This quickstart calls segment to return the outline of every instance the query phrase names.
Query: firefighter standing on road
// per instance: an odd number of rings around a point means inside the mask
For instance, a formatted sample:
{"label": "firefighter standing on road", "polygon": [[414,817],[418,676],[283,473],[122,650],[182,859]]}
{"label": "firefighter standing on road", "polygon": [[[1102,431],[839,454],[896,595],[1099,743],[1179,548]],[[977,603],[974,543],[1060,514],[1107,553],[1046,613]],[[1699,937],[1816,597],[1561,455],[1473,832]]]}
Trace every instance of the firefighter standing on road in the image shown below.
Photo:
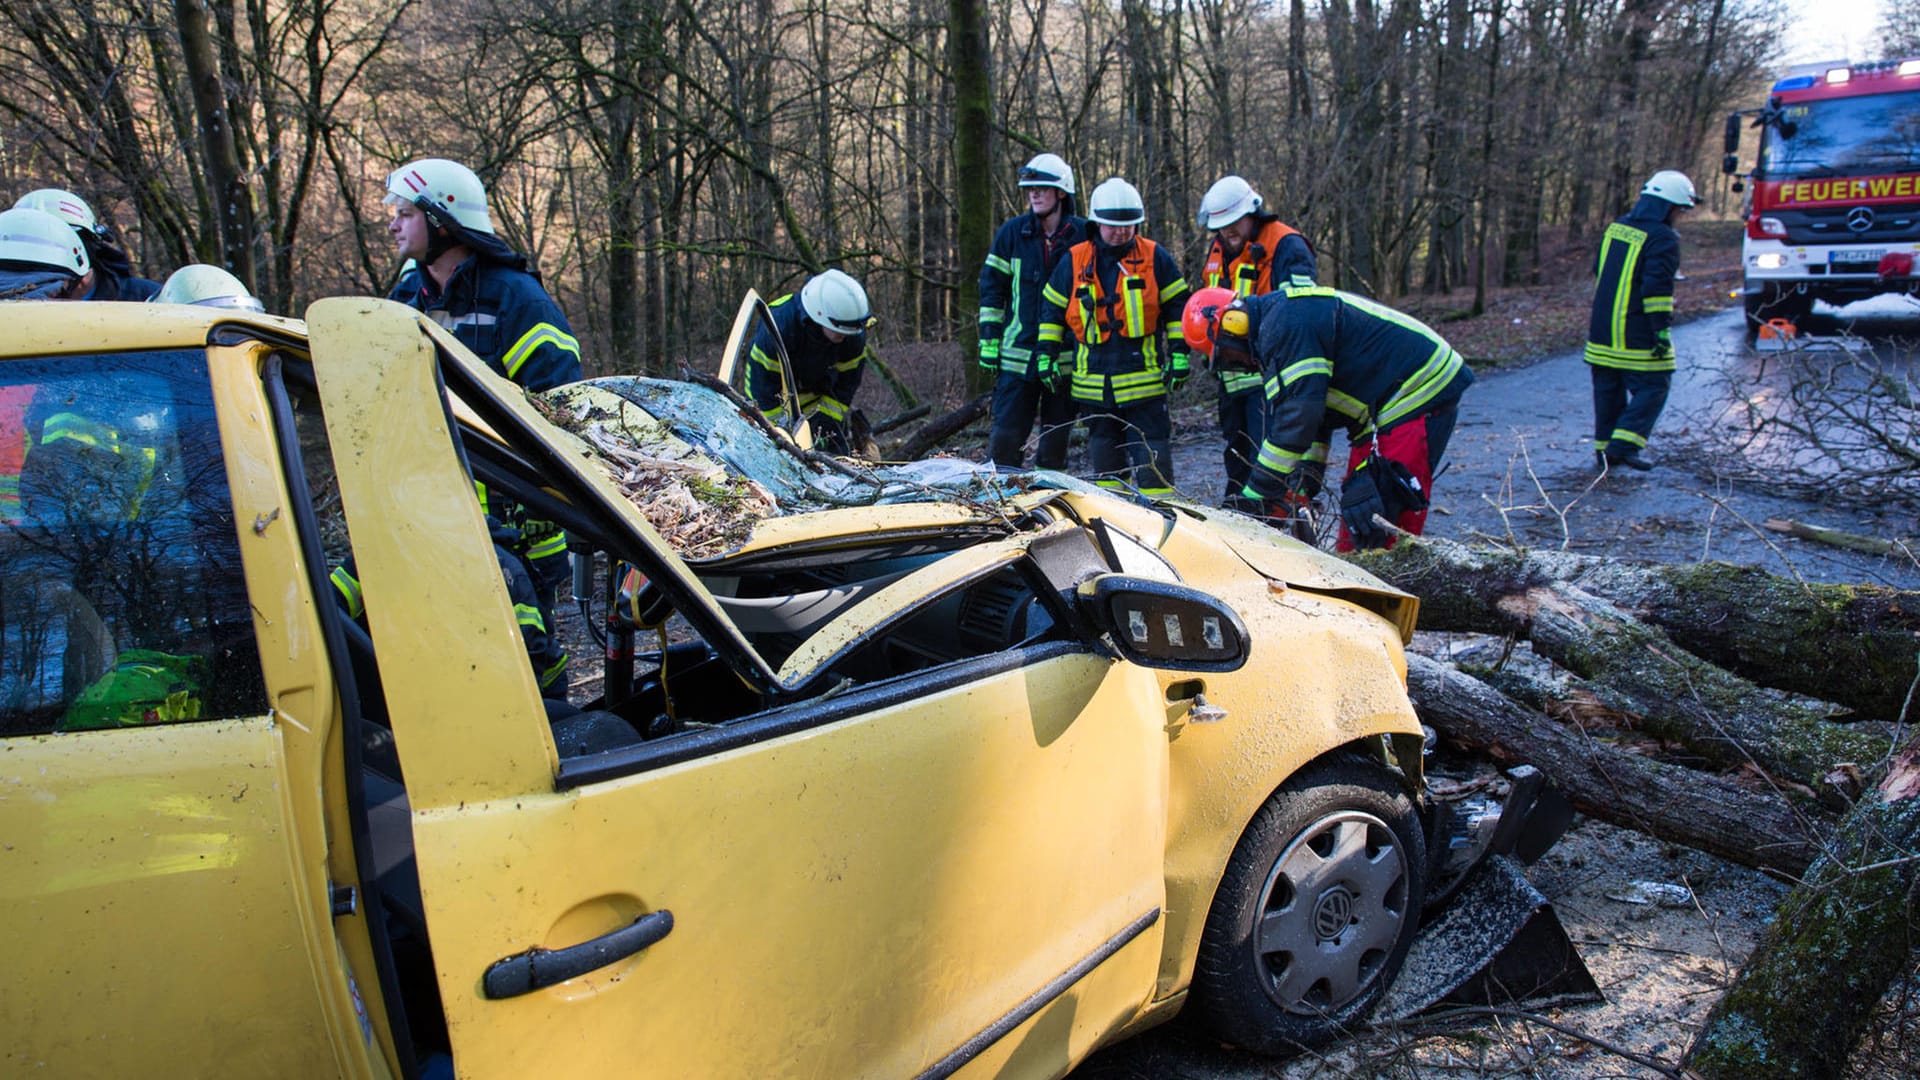
{"label": "firefighter standing on road", "polygon": [[1674,219],[1697,203],[1693,182],[1679,171],[1663,170],[1650,177],[1633,209],[1607,228],[1596,262],[1597,279],[1585,355],[1591,374],[1595,418],[1594,451],[1600,469],[1619,464],[1644,472],[1653,465],[1641,455],[1668,396],[1676,363],[1669,335],[1680,249]]}
{"label": "firefighter standing on road", "polygon": [[1265,295],[1233,300],[1225,290],[1205,290],[1191,302],[1196,311],[1184,322],[1188,343],[1221,363],[1237,352],[1254,358],[1265,377],[1266,436],[1242,495],[1263,501],[1269,517],[1291,517],[1295,507],[1317,494],[1323,481],[1331,431],[1343,426],[1348,432],[1349,462],[1343,487],[1339,550],[1391,546],[1392,536],[1372,520],[1377,514],[1413,535],[1422,532],[1434,474],[1454,430],[1460,397],[1474,379],[1461,356],[1431,328],[1407,315],[1367,299],[1325,287],[1289,286]]}
{"label": "firefighter standing on road", "polygon": [[1028,199],[1029,212],[1006,221],[997,232],[979,277],[979,364],[996,375],[989,453],[995,465],[1016,470],[1024,465],[1024,446],[1037,414],[1041,426],[1035,464],[1042,469],[1064,470],[1076,407],[1068,388],[1057,383],[1049,389],[1036,366],[1036,347],[1042,311],[1042,293],[1057,263],[1074,244],[1086,239],[1087,220],[1074,214],[1075,180],[1071,169],[1055,154],[1039,154],[1019,170],[1018,183]]}
{"label": "firefighter standing on road", "polygon": [[1147,497],[1172,494],[1174,478],[1167,392],[1190,374],[1186,346],[1177,333],[1163,343],[1163,330],[1180,324],[1189,289],[1170,253],[1138,233],[1147,216],[1138,190],[1117,176],[1102,183],[1089,196],[1089,210],[1097,235],[1074,246],[1055,268],[1044,293],[1044,313],[1038,336],[1042,379],[1055,380],[1070,374],[1070,389],[1088,428],[1090,462],[1097,484],[1114,489],[1130,485]]}
{"label": "firefighter standing on road", "polygon": [[791,388],[800,413],[808,418],[816,445],[830,453],[845,454],[853,451],[852,404],[861,381],[869,349],[866,333],[872,319],[867,295],[859,282],[841,270],[831,269],[810,278],[797,294],[783,296],[769,304],[773,319],[759,327],[751,349],[747,388],[756,406],[773,422],[780,425],[788,420],[782,394],[779,345],[784,345],[796,385]]}
{"label": "firefighter standing on road", "polygon": [[[1201,277],[1205,287],[1225,287],[1238,296],[1262,295],[1286,284],[1313,284],[1318,273],[1314,253],[1303,235],[1264,210],[1264,200],[1243,177],[1231,174],[1216,182],[1203,197],[1197,223],[1213,235]],[[1213,369],[1220,382],[1219,415],[1224,444],[1223,455],[1226,479],[1222,506],[1258,512],[1241,494],[1264,436],[1266,406],[1260,372],[1255,368],[1224,368],[1216,364]]]}

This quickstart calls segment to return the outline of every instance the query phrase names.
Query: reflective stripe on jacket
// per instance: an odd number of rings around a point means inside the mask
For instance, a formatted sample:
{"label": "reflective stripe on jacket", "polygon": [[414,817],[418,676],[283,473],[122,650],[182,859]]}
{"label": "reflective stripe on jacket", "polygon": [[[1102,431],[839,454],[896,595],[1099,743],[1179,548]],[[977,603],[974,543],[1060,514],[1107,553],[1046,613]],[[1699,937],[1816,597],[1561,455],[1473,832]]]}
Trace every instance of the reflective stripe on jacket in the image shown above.
{"label": "reflective stripe on jacket", "polygon": [[751,348],[748,375],[748,391],[756,406],[776,424],[788,420],[781,396],[781,369],[774,334],[784,345],[797,385],[794,389],[801,415],[819,414],[837,422],[846,421],[859,387],[869,351],[866,333],[852,333],[839,342],[828,341],[818,324],[806,316],[794,293],[775,299],[769,306],[773,318],[759,327]]}
{"label": "reflective stripe on jacket", "polygon": [[1116,406],[1165,395],[1160,336],[1169,327],[1175,328],[1171,350],[1183,354],[1186,348],[1177,331],[1190,290],[1166,249],[1138,236],[1130,246],[1111,251],[1096,241],[1083,241],[1056,267],[1044,293],[1046,312],[1037,338],[1041,348],[1062,348],[1070,332],[1076,343],[1071,384],[1074,399],[1090,404]]}
{"label": "reflective stripe on jacket", "polygon": [[564,314],[535,277],[521,268],[525,261],[516,255],[506,262],[475,255],[457,267],[443,290],[429,273],[420,278],[420,289],[408,302],[451,333],[498,373],[534,393],[579,380],[583,377],[579,345]]}
{"label": "reflective stripe on jacket", "polygon": [[1631,212],[1611,224],[1605,232],[1596,261],[1596,285],[1584,357],[1589,364],[1633,371],[1659,372],[1675,370],[1675,360],[1663,337],[1672,319],[1674,284],[1680,257],[1678,234],[1667,221],[1672,205],[1653,196],[1642,196]]}
{"label": "reflective stripe on jacket", "polygon": [[1441,336],[1415,318],[1368,299],[1329,288],[1296,286],[1246,300],[1252,331],[1250,344],[1264,374],[1268,405],[1267,432],[1248,486],[1264,498],[1284,496],[1302,464],[1323,465],[1332,430],[1344,426],[1351,440],[1388,430],[1458,398],[1474,380],[1462,357]]}
{"label": "reflective stripe on jacket", "polygon": [[1054,268],[1075,242],[1086,237],[1087,220],[1063,212],[1060,227],[1049,237],[1043,235],[1039,219],[1029,211],[1004,223],[997,232],[979,277],[978,340],[981,360],[997,360],[1001,372],[1024,378],[1032,378],[1032,355],[1043,313],[1043,291]]}

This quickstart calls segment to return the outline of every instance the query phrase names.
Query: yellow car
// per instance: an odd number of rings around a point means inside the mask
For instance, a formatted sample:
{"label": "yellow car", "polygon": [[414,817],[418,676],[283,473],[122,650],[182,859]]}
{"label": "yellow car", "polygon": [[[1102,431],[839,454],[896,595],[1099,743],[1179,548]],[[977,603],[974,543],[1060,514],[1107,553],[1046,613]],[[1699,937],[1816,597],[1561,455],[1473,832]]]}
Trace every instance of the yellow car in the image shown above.
{"label": "yellow car", "polygon": [[[1188,1009],[1236,1044],[1276,1051],[1328,1041],[1379,1000],[1416,932],[1428,870],[1421,731],[1403,686],[1416,600],[1245,518],[1182,505],[1142,505],[1053,474],[1004,477],[955,461],[869,468],[808,458],[714,390],[637,378],[591,381],[530,399],[414,311],[378,300],[331,299],[294,321],[230,311],[109,304],[9,304],[0,378],[0,944],[10,978],[0,997],[0,1072],[11,1075],[895,1077],[1063,1075],[1094,1049]],[[517,603],[474,483],[490,502],[565,527],[583,606],[608,655],[599,688],[577,671],[572,702],[544,700],[526,648],[531,605]],[[356,590],[329,576],[350,555]]]}

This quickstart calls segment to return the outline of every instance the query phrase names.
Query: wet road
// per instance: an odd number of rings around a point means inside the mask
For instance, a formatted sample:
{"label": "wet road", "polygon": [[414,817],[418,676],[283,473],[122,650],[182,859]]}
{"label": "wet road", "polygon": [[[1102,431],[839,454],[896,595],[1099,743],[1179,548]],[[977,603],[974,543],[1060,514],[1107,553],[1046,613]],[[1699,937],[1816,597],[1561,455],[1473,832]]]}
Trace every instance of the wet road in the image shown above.
{"label": "wet road", "polygon": [[[1591,451],[1592,412],[1588,369],[1576,348],[1526,367],[1484,372],[1463,401],[1460,423],[1436,483],[1436,507],[1427,525],[1429,534],[1466,541],[1514,542],[1526,546],[1660,561],[1725,560],[1819,581],[1879,583],[1920,589],[1920,568],[1903,561],[1849,552],[1762,529],[1767,518],[1782,518],[1865,536],[1914,540],[1920,529],[1910,506],[1856,510],[1778,495],[1764,481],[1730,480],[1716,473],[1697,445],[1716,424],[1724,428],[1739,394],[1776,393],[1793,367],[1782,354],[1758,354],[1744,341],[1742,311],[1733,308],[1673,329],[1681,367],[1647,454],[1660,465],[1648,474],[1618,468],[1600,480]],[[1910,381],[1920,381],[1920,304],[1892,297],[1850,306],[1845,325],[1826,307],[1808,323],[1806,341],[1814,350],[1840,348],[1843,333]],[[1174,450],[1183,490],[1204,500],[1217,499],[1221,483],[1218,443],[1195,439]]]}

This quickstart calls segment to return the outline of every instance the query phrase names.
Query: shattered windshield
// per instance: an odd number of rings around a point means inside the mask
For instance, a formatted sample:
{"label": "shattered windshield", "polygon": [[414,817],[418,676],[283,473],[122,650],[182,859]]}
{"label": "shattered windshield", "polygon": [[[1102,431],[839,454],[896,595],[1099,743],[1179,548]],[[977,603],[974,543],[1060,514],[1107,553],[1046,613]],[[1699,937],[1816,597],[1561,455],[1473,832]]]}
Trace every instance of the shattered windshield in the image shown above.
{"label": "shattered windshield", "polygon": [[[646,511],[656,530],[687,557],[702,558],[740,546],[757,520],[831,508],[924,502],[958,502],[977,506],[985,515],[1007,514],[1007,500],[1034,487],[1086,488],[1085,484],[1060,474],[998,474],[990,467],[951,457],[884,466],[818,454],[800,455],[744,414],[743,407],[710,389],[690,383],[633,376],[588,380],[539,395],[552,420],[592,445],[623,491]],[[617,408],[620,401],[639,407],[640,413]]]}
{"label": "shattered windshield", "polygon": [[1920,92],[1902,92],[1791,104],[1782,108],[1777,122],[1767,127],[1762,151],[1761,172],[1768,179],[1810,179],[1920,170]]}

